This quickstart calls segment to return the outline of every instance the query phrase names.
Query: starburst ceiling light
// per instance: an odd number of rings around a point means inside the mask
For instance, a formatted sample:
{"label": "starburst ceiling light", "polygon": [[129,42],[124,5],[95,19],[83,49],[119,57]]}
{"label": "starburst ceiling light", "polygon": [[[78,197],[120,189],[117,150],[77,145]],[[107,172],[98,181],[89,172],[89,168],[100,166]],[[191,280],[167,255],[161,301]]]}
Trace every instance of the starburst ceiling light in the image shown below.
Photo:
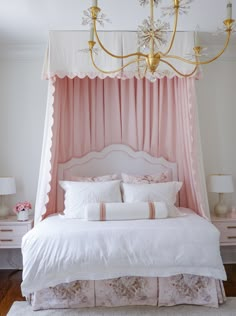
{"label": "starburst ceiling light", "polygon": [[[160,20],[155,20],[154,15],[154,7],[159,7],[161,0],[139,0],[140,6],[145,6],[149,4],[150,8],[150,16],[143,21],[143,24],[138,27],[137,36],[138,34],[137,51],[126,55],[118,55],[114,54],[105,48],[99,37],[97,30],[97,22],[102,26],[104,21],[109,21],[98,6],[98,0],[92,0],[92,5],[88,10],[84,12],[83,24],[90,24],[90,39],[88,43],[89,50],[93,66],[99,71],[106,74],[119,72],[130,65],[136,63],[137,65],[137,71],[140,77],[146,76],[147,72],[153,77],[157,74],[159,65],[160,63],[164,63],[176,73],[184,77],[192,76],[197,70],[199,65],[207,64],[212,62],[218,58],[223,54],[229,43],[231,34],[234,29],[235,22],[232,18],[232,5],[231,1],[228,1],[227,6],[227,18],[223,21],[224,25],[224,31],[226,34],[226,40],[223,48],[217,55],[207,60],[202,60],[204,48],[200,44],[197,33],[195,36],[194,45],[192,53],[193,58],[190,60],[180,56],[169,54],[174,44],[176,35],[179,15],[187,13],[193,0],[172,0],[172,4],[166,7],[161,8],[163,16],[174,16],[174,24],[170,39],[167,39],[167,33],[169,30],[169,24]],[[95,63],[93,54],[96,41],[103,51],[113,58],[123,59],[128,61],[123,63],[123,66],[118,69],[107,71],[100,69]],[[181,62],[193,65],[193,69],[189,74],[181,73],[172,63],[173,60],[178,60]],[[161,51],[162,45],[166,45],[165,51]]]}

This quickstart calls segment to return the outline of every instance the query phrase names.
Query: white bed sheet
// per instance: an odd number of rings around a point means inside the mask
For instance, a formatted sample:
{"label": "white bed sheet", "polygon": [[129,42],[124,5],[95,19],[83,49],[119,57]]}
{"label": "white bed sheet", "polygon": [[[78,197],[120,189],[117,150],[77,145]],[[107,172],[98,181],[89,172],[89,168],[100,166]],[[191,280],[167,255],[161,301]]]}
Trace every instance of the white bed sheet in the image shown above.
{"label": "white bed sheet", "polygon": [[184,273],[212,277],[218,279],[225,280],[226,276],[219,249],[219,231],[209,222],[186,209],[181,210],[188,214],[182,217],[165,219],[124,221],[96,222],[87,221],[79,219],[65,219],[57,215],[49,217],[41,222],[25,235],[22,240],[23,270],[22,292],[25,297],[35,291],[62,283],[77,280],[99,280],[127,276],[164,277]]}

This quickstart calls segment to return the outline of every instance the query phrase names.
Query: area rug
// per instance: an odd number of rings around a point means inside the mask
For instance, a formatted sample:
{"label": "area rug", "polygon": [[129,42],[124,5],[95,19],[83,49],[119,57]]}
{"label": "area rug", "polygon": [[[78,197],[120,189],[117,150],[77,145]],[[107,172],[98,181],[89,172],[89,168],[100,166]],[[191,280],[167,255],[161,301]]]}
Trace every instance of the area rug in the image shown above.
{"label": "area rug", "polygon": [[218,308],[219,309],[196,306],[188,306],[184,305],[171,307],[159,307],[161,308],[153,307],[131,307],[109,308],[94,308],[72,309],[68,309],[41,311],[32,312],[31,306],[26,302],[14,302],[7,316],[66,316],[77,316],[75,315],[84,316],[150,316],[204,316],[208,315],[217,316],[236,316],[236,298],[228,298],[226,303]]}

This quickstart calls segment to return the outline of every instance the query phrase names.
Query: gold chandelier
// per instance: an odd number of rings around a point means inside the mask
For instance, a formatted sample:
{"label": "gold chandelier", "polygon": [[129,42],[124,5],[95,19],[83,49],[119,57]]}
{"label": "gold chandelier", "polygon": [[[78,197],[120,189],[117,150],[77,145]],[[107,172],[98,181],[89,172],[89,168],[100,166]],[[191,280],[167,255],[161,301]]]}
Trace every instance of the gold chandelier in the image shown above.
{"label": "gold chandelier", "polygon": [[[150,17],[144,20],[143,24],[138,29],[138,36],[137,51],[126,55],[117,55],[108,50],[103,44],[100,39],[97,30],[97,23],[103,25],[104,21],[108,20],[99,7],[98,6],[98,0],[92,0],[92,5],[85,13],[86,18],[83,19],[83,24],[90,24],[90,39],[88,42],[88,46],[91,59],[93,66],[100,72],[106,74],[119,73],[125,68],[132,64],[137,64],[137,72],[140,77],[145,77],[148,71],[154,78],[160,63],[164,63],[180,76],[187,77],[192,76],[197,70],[199,65],[208,64],[212,62],[221,56],[227,48],[234,25],[234,21],[232,18],[232,5],[231,1],[228,1],[227,6],[227,18],[223,21],[224,25],[223,29],[226,34],[226,38],[225,43],[221,51],[215,56],[207,60],[201,60],[204,49],[199,42],[198,36],[195,35],[194,45],[192,54],[192,59],[184,58],[185,57],[170,54],[172,48],[175,41],[179,14],[186,13],[190,7],[190,3],[194,0],[173,0],[171,5],[162,9],[164,10],[164,15],[174,15],[174,24],[169,43],[166,39],[166,36],[169,29],[169,24],[160,20],[155,20],[154,15],[154,7],[159,5],[162,0],[138,0],[143,7],[149,3],[150,7]],[[113,58],[127,60],[120,68],[108,71],[102,69],[95,64],[94,54],[96,51],[96,42],[104,52]],[[178,60],[181,62],[193,65],[193,70],[186,74],[183,73],[173,65],[173,60]],[[163,44],[167,44],[165,51],[161,51],[159,47]],[[144,47],[149,51],[146,53],[142,51]]]}

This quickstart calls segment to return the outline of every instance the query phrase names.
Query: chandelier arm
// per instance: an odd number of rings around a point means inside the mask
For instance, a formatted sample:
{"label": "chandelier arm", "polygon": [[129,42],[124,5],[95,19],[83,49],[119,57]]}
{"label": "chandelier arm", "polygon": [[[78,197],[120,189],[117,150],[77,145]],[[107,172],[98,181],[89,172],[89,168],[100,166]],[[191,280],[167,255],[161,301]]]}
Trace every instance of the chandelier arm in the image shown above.
{"label": "chandelier arm", "polygon": [[[98,16],[100,9],[97,5],[97,0],[92,0],[93,6],[89,9],[91,13],[84,13],[92,23],[90,27],[90,40],[88,41],[89,51],[93,66],[100,72],[106,74],[118,73],[130,65],[136,63],[138,68],[137,70],[139,78],[146,76],[147,72],[154,75],[158,67],[160,62],[162,62],[172,69],[177,74],[183,77],[189,77],[193,75],[200,65],[208,64],[218,59],[225,51],[228,46],[232,32],[233,26],[235,21],[232,17],[232,7],[231,0],[228,0],[227,9],[227,18],[223,22],[225,25],[225,32],[227,32],[223,48],[214,56],[207,60],[204,58],[201,62],[203,47],[195,43],[193,48],[195,60],[190,60],[181,56],[169,54],[175,43],[179,18],[179,14],[185,11],[185,7],[188,8],[187,4],[191,2],[191,0],[171,0],[174,2],[173,6],[166,8],[171,10],[174,15],[172,31],[164,52],[159,51],[155,52],[156,38],[159,44],[163,41],[166,43],[167,41],[159,36],[158,32],[165,32],[167,23],[162,24],[157,20],[157,27],[154,17],[154,9],[155,3],[158,4],[159,0],[140,0],[140,4],[147,4],[149,1],[150,7],[150,17],[144,20],[143,25],[141,28],[141,39],[146,45],[149,41],[149,53],[145,54],[137,48],[135,52],[125,55],[117,55],[108,50],[103,44],[99,37],[97,29],[97,23],[103,20],[103,15],[99,18]],[[94,34],[99,46],[106,54],[113,58],[124,60],[128,59],[126,64],[122,61],[123,66],[115,70],[107,71],[103,70],[96,65],[94,59],[93,49],[96,43],[94,40]],[[182,73],[173,66],[174,60],[180,61],[186,64],[193,65],[194,70],[187,74]],[[139,63],[142,61],[146,61],[146,65],[142,70]]]}
{"label": "chandelier arm", "polygon": [[[122,70],[128,66],[137,62],[137,60],[132,60],[134,61],[129,62],[121,67],[115,70],[111,71],[107,71],[103,70],[96,65],[93,57],[92,51],[90,49],[90,55],[93,66],[100,72],[106,74],[110,74],[118,72]],[[140,61],[141,61],[146,59],[140,59]]]}
{"label": "chandelier arm", "polygon": [[227,36],[225,44],[222,50],[214,57],[206,61],[199,61],[199,60],[194,62],[186,59],[179,56],[173,55],[166,55],[168,56],[163,55],[160,51],[159,53],[161,57],[168,58],[177,59],[186,63],[194,65],[201,65],[208,64],[214,61],[220,57],[225,51],[229,43],[230,38],[231,34],[231,29],[230,29],[228,30],[227,31],[228,35]]}
{"label": "chandelier arm", "polygon": [[231,31],[233,30],[229,29],[227,30],[227,34],[228,32],[225,44],[222,50],[214,57],[206,61],[199,61],[197,62],[199,66],[200,65],[208,64],[214,61],[220,57],[225,51],[228,46],[231,34]]}
{"label": "chandelier arm", "polygon": [[168,62],[162,59],[160,59],[160,61],[166,64],[171,68],[178,74],[181,76],[185,77],[189,77],[193,75],[196,71],[198,67],[198,64],[195,64],[194,70],[190,73],[188,74],[184,74],[179,71],[172,65]]}
{"label": "chandelier arm", "polygon": [[175,6],[175,17],[174,28],[172,32],[172,35],[171,40],[169,44],[169,46],[166,52],[163,53],[163,56],[166,56],[170,51],[174,43],[175,38],[177,29],[178,22],[179,12],[179,6]]}
{"label": "chandelier arm", "polygon": [[147,57],[147,55],[139,52],[133,53],[126,55],[116,55],[112,53],[105,48],[100,39],[97,32],[96,24],[96,20],[95,19],[93,20],[94,30],[95,36],[98,43],[102,50],[103,50],[109,55],[112,57],[122,59],[136,56],[141,57]]}

